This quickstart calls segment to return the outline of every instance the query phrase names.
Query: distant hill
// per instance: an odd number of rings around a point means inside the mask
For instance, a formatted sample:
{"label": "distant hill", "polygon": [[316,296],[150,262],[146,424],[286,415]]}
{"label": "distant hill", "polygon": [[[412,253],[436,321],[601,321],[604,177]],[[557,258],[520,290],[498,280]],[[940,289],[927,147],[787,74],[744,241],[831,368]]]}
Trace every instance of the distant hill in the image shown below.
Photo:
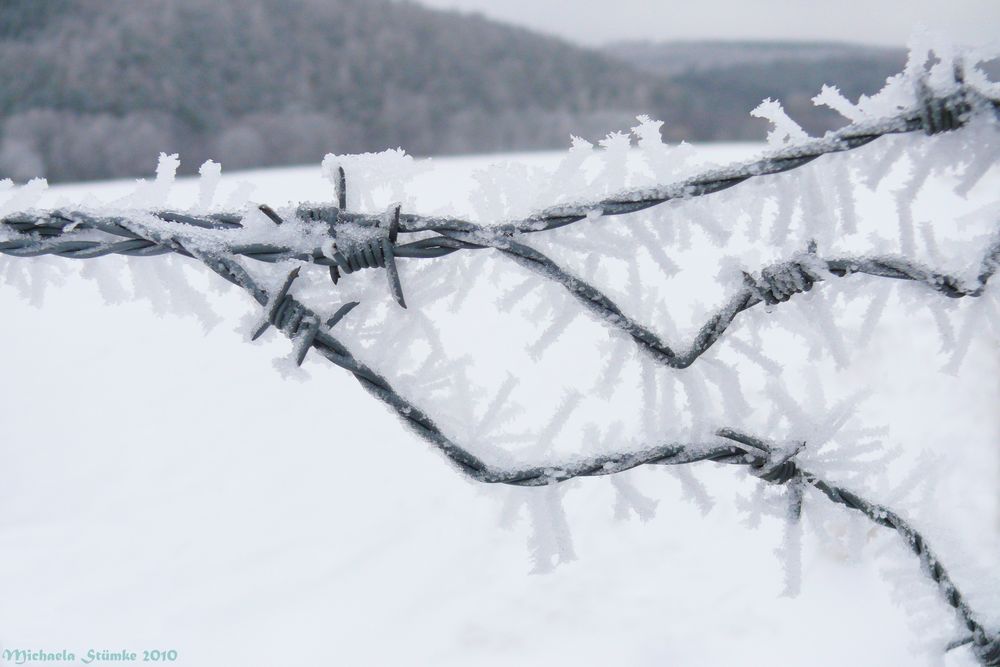
{"label": "distant hill", "polygon": [[[835,84],[850,99],[879,91],[888,77],[900,72],[906,60],[906,50],[832,43],[756,42],[706,42],[659,43],[639,42],[618,43],[605,48],[606,53],[653,75],[667,80],[685,93],[684,116],[678,119],[694,139],[707,140],[758,139],[764,135],[765,121],[750,117],[748,113],[764,98],[780,99],[790,115],[812,134],[819,134],[843,124],[843,118],[828,109],[815,107],[811,101],[823,84]],[[670,123],[675,118],[669,114],[665,119]]]}
{"label": "distant hill", "polygon": [[448,153],[565,146],[571,133],[601,135],[613,127],[626,127],[636,114],[671,107],[677,95],[668,84],[608,55],[475,16],[427,9],[410,3],[382,0],[30,0],[0,1],[0,176],[43,174],[54,180],[97,178],[148,173],[159,150],[179,151],[189,169],[210,156],[230,168],[311,162],[329,151],[377,150],[401,145],[416,153]]}
{"label": "distant hill", "polygon": [[762,139],[767,123],[748,114],[764,97],[779,98],[806,130],[817,135],[844,122],[840,117],[809,102],[823,83],[835,83],[850,97],[879,90],[886,77],[899,71],[906,57],[902,50],[835,44],[729,42],[625,43],[594,50],[469,14],[435,10],[396,0],[0,0],[0,178],[42,175],[54,181],[131,176],[149,173],[159,151],[179,152],[188,173],[209,157],[230,169],[316,162],[327,152],[361,152],[401,146],[418,155],[564,147],[572,133],[592,139],[629,127],[640,112],[664,119],[667,139],[710,140]]}

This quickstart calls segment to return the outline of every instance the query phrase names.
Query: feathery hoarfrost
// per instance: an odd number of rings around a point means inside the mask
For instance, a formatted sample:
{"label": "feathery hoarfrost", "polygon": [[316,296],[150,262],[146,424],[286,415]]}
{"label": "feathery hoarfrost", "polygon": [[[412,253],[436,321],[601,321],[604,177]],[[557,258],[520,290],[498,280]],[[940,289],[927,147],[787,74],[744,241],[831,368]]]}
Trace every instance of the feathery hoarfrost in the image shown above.
{"label": "feathery hoarfrost", "polygon": [[790,144],[800,143],[808,139],[808,135],[798,124],[788,116],[780,103],[768,98],[751,112],[752,116],[768,120],[773,125],[767,136],[768,143],[771,147],[778,148]]}
{"label": "feathery hoarfrost", "polygon": [[[409,308],[398,308],[379,271],[357,271],[332,284],[327,272],[300,261],[242,263],[262,283],[275,290],[293,267],[302,267],[294,295],[325,320],[353,300],[361,303],[337,324],[334,333],[358,359],[385,376],[449,434],[490,465],[509,468],[550,467],[671,443],[718,446],[717,428],[730,425],[795,447],[795,461],[803,468],[862,492],[879,490],[896,471],[880,424],[858,427],[853,416],[864,404],[855,390],[859,359],[870,359],[881,346],[907,344],[880,336],[884,314],[904,309],[912,330],[936,330],[941,346],[914,363],[957,373],[978,345],[993,346],[1000,335],[997,283],[991,281],[980,297],[954,303],[924,286],[865,276],[837,277],[821,259],[899,255],[976,284],[988,242],[997,238],[999,207],[995,198],[1000,132],[995,115],[978,114],[962,130],[933,136],[900,135],[704,197],[675,200],[622,217],[590,216],[572,225],[515,238],[612,299],[626,316],[683,354],[722,308],[767,266],[793,258],[819,282],[786,302],[749,309],[736,317],[715,346],[687,368],[675,368],[635,344],[619,318],[601,318],[574,299],[562,286],[494,251],[456,253],[440,259],[398,261]],[[504,161],[476,172],[470,200],[441,202],[435,216],[460,216],[487,224],[522,219],[541,209],[684,180],[711,167],[691,146],[663,144],[660,123],[642,115],[630,132],[612,132],[595,146],[578,138],[553,168]],[[766,517],[785,522],[779,554],[786,564],[785,593],[793,595],[800,589],[806,525],[831,550],[852,554],[867,541],[863,520],[822,506],[818,492],[799,479],[774,489],[761,480],[740,502],[750,526]],[[181,257],[133,258],[82,262],[81,276],[93,279],[109,303],[144,298],[156,312],[198,317],[208,329],[219,321],[204,285],[211,276]],[[888,80],[883,91],[851,102],[834,86],[824,86],[813,101],[856,123],[873,123],[919,105],[918,80],[945,94],[955,89],[954,66],[961,59],[968,84],[996,94],[996,87],[974,65],[989,53],[948,51],[917,45],[903,73]],[[304,252],[333,252],[323,229],[298,217],[295,205],[252,200],[248,188],[224,189],[220,164],[205,162],[191,211],[241,210],[244,227],[231,230],[232,243],[274,243]],[[399,149],[376,154],[327,156],[321,167],[336,202],[340,168],[346,172],[348,210],[375,214],[398,202],[405,214],[426,206],[420,180],[430,167]],[[529,547],[536,573],[576,558],[571,538],[573,485],[554,484],[507,490],[506,521],[525,513],[531,525]],[[79,205],[80,210],[129,218],[157,232],[171,229],[148,211],[170,207],[178,157],[161,154],[154,181],[138,183],[132,195],[114,202]],[[5,282],[39,303],[47,282],[72,275],[65,261],[6,259],[0,267]],[[637,478],[611,475],[616,517],[653,521],[661,489],[640,487]],[[769,150],[787,149],[810,139],[778,102],[768,99],[750,113],[770,121]],[[45,182],[37,180],[20,187],[0,182],[0,215],[33,209],[45,200]],[[718,501],[687,466],[669,466],[684,496],[706,515]],[[186,229],[190,243],[217,248],[213,234]],[[888,386],[873,368],[865,368],[875,392]],[[283,222],[279,226],[258,205],[268,203]],[[301,374],[293,362],[283,358],[279,369]],[[934,464],[924,462],[919,474],[933,476]]]}
{"label": "feathery hoarfrost", "polygon": [[221,177],[221,165],[211,160],[207,160],[199,169],[198,207],[202,209],[209,209],[212,207]]}

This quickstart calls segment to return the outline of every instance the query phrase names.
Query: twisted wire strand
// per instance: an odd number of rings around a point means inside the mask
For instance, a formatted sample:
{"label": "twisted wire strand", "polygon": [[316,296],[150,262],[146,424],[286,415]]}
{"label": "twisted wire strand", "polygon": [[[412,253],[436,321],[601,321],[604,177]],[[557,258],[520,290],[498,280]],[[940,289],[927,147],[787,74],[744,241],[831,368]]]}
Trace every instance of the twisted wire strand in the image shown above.
{"label": "twisted wire strand", "polygon": [[[270,294],[232,257],[208,251],[124,219],[118,223],[137,240],[143,236],[150,245],[147,254],[173,252],[198,259],[224,279],[245,289],[265,310],[265,319],[255,337],[272,325],[296,342],[298,364],[310,348],[332,363],[352,373],[364,389],[390,407],[412,431],[439,451],[467,477],[482,483],[522,486],[542,486],[584,477],[605,476],[647,465],[681,465],[707,461],[747,466],[750,473],[772,484],[787,484],[797,479],[820,492],[832,502],[857,511],[878,525],[897,531],[918,558],[926,575],[937,585],[947,603],[954,608],[970,635],[949,645],[949,649],[968,644],[979,662],[987,667],[1000,667],[1000,634],[983,626],[922,534],[898,514],[799,467],[792,458],[798,449],[785,458],[774,459],[768,442],[730,429],[720,429],[718,435],[737,444],[704,443],[698,444],[663,444],[643,450],[575,459],[543,466],[500,468],[489,464],[447,436],[429,416],[398,393],[386,378],[357,359],[329,330],[357,303],[347,303],[328,322],[325,330],[318,325],[321,317],[290,294],[298,269],[292,271],[278,290]],[[817,258],[776,264],[762,271],[758,278],[748,277],[748,286],[704,327],[691,350],[704,350],[719,337],[738,312],[760,302],[779,303],[806,289],[824,277],[815,270]],[[998,244],[994,244],[984,260],[977,287],[962,286],[959,280],[895,257],[825,260],[826,270],[833,275],[860,273],[890,278],[920,281],[951,297],[980,295],[987,280],[996,271]],[[659,355],[660,360],[671,365],[676,356]],[[531,259],[530,248],[514,256]],[[598,313],[606,310],[597,298]],[[581,281],[581,296],[588,295]]]}
{"label": "twisted wire strand", "polygon": [[[797,449],[778,457],[768,442],[727,428],[717,432],[728,443],[664,444],[636,452],[623,452],[535,467],[501,468],[489,464],[445,435],[430,417],[397,392],[386,378],[357,359],[330,331],[357,303],[346,304],[321,327],[321,317],[290,294],[297,270],[273,293],[262,287],[236,259],[237,255],[268,263],[294,259],[340,268],[345,264],[318,248],[308,253],[265,243],[230,245],[222,252],[204,247],[182,234],[169,234],[133,219],[58,212],[19,214],[0,219],[0,226],[20,234],[0,243],[0,252],[24,258],[48,254],[85,259],[111,254],[150,256],[172,252],[197,259],[222,277],[246,290],[266,311],[258,335],[271,325],[296,341],[299,364],[309,349],[352,374],[364,389],[389,406],[409,428],[448,458],[463,474],[478,482],[519,486],[540,486],[582,477],[609,475],[645,465],[680,465],[703,461],[743,465],[765,482],[786,485],[797,480],[821,492],[828,500],[854,510],[901,535],[971,634],[952,645],[970,644],[978,661],[989,667],[1000,667],[1000,634],[983,626],[923,536],[898,514],[801,468],[793,459]],[[459,220],[396,214],[398,233],[433,231],[440,235],[404,244],[392,240],[390,250],[396,257],[433,258],[468,249],[492,248],[561,285],[596,314],[626,333],[660,362],[675,368],[686,368],[720,337],[738,313],[759,303],[779,304],[830,276],[846,276],[854,273],[921,282],[949,297],[979,296],[998,267],[1000,243],[990,245],[973,286],[900,257],[880,257],[819,259],[815,254],[765,267],[758,276],[747,276],[745,286],[701,328],[687,352],[677,353],[647,329],[625,316],[615,303],[591,285],[569,274],[541,252],[514,240],[514,236],[558,228],[594,214],[621,216],[676,198],[702,196],[725,189],[753,177],[788,171],[829,153],[851,150],[884,135],[922,130],[930,134],[962,127],[977,106],[998,112],[1000,104],[961,87],[957,93],[938,97],[925,90],[921,107],[885,121],[853,124],[827,137],[784,149],[757,161],[714,170],[672,185],[634,191],[592,203],[552,207],[526,219],[490,227]],[[218,231],[240,228],[242,216],[227,213],[202,216],[163,211],[153,214],[164,221]],[[345,201],[342,172],[338,219],[365,226],[377,225],[378,217],[343,212]],[[73,237],[77,230],[97,230],[115,238],[96,240]],[[355,267],[382,266],[374,254],[369,263]]]}
{"label": "twisted wire strand", "polygon": [[[978,109],[1000,113],[1000,103],[965,85],[960,66],[955,69],[956,92],[938,96],[923,79],[918,81],[918,106],[893,118],[850,125],[825,137],[782,149],[758,160],[715,169],[674,184],[628,192],[593,203],[553,207],[520,221],[487,226],[456,219],[431,218],[401,214],[398,206],[391,210],[391,222],[385,227],[386,217],[346,212],[346,187],[344,169],[339,167],[338,206],[300,206],[297,212],[301,219],[327,223],[333,239],[340,224],[387,228],[387,233],[350,246],[342,252],[334,242],[333,253],[320,248],[302,250],[269,243],[227,243],[228,252],[264,262],[295,260],[327,266],[335,284],[341,273],[368,268],[386,268],[390,291],[400,306],[406,306],[394,258],[438,258],[462,250],[492,248],[539,275],[561,285],[601,321],[629,335],[636,344],[660,362],[676,369],[687,368],[717,341],[739,313],[762,302],[771,305],[787,301],[794,294],[804,292],[826,277],[857,273],[921,282],[948,297],[979,296],[997,269],[1000,245],[994,242],[987,250],[975,285],[964,286],[960,277],[942,274],[902,257],[836,258],[808,267],[796,260],[766,266],[758,277],[747,276],[747,284],[706,321],[685,351],[677,351],[665,343],[656,333],[626,315],[610,298],[593,285],[569,273],[540,251],[516,240],[517,236],[561,227],[595,214],[611,216],[634,212],[676,198],[702,196],[731,187],[752,177],[788,171],[826,154],[854,149],[887,134],[921,131],[931,135],[963,127]],[[100,217],[81,212],[52,211],[16,214],[0,219],[0,227],[20,233],[0,243],[1,253],[22,257],[50,255],[87,260],[106,255],[153,256],[172,251],[191,256],[182,243],[169,248],[133,232],[124,217]],[[199,216],[162,210],[151,214],[165,221],[221,232],[241,227],[239,214],[225,213]],[[397,234],[431,231],[438,235],[399,244]],[[98,230],[112,237],[101,240],[74,238],[75,231]],[[269,206],[259,209],[278,225],[283,221]]]}
{"label": "twisted wire strand", "polygon": [[[687,369],[720,339],[739,314],[760,304],[775,305],[789,301],[793,295],[810,291],[815,284],[836,277],[862,275],[921,283],[931,290],[950,298],[980,297],[1000,266],[1000,237],[986,248],[974,280],[969,281],[960,276],[943,273],[902,256],[890,255],[822,258],[815,254],[815,248],[790,260],[773,263],[762,268],[757,276],[745,274],[745,285],[712,314],[683,348],[673,348],[653,331],[630,317],[608,296],[592,284],[570,273],[539,250],[509,238],[453,233],[446,238],[454,241],[455,249],[493,249],[545,279],[558,284],[605,325],[625,333],[642,349],[658,362],[675,369]],[[26,238],[0,242],[0,252],[20,257],[32,257],[49,254],[82,259],[98,257],[114,253],[135,256],[155,256],[170,252],[192,256],[183,244],[167,246],[129,231],[127,241],[57,241]],[[398,272],[392,271],[389,275],[390,288],[397,301],[405,307]],[[409,256],[405,246],[392,250],[387,237],[377,241],[387,256]],[[114,224],[126,231],[127,222],[119,217]]]}
{"label": "twisted wire strand", "polygon": [[[455,218],[400,213],[398,220],[398,233],[437,232],[440,236],[395,246],[396,256],[418,258],[440,257],[459,250],[483,246],[456,243],[453,234],[470,234],[488,236],[511,236],[541,232],[565,226],[593,216],[617,216],[635,212],[675,199],[687,199],[712,194],[759,176],[773,175],[798,168],[824,155],[848,151],[865,145],[883,136],[921,131],[936,134],[962,128],[974,115],[1000,117],[1000,100],[987,97],[974,88],[965,85],[961,70],[956,70],[956,90],[942,95],[931,89],[924,79],[917,80],[918,105],[889,118],[854,123],[822,137],[787,146],[756,159],[709,170],[675,183],[625,191],[597,201],[553,206],[522,219],[498,224],[486,225]],[[42,238],[62,236],[67,229],[97,229],[122,236],[114,217],[102,218],[78,212],[53,211],[46,213],[21,213],[2,218],[2,224],[18,231],[37,234]],[[329,266],[337,265],[318,248],[304,252],[275,244],[256,243],[231,247],[232,252],[260,261],[272,262],[299,259]],[[42,254],[87,258],[112,253],[142,255],[148,244],[116,245],[99,242],[74,241],[72,245],[61,246],[58,242],[37,251]],[[171,211],[155,211],[154,215],[166,221],[219,230],[240,228],[243,215],[237,213],[219,213],[200,215]],[[341,167],[338,191],[340,220],[364,226],[379,226],[382,217],[347,212],[343,170]],[[302,218],[324,219],[332,207],[302,207],[298,209]],[[32,249],[19,247],[18,241],[7,241],[3,251],[20,256],[32,256]],[[281,220],[266,206],[260,209],[275,221]]]}
{"label": "twisted wire strand", "polygon": [[[299,324],[288,324],[289,320],[316,322],[320,319],[316,313],[294,298],[290,290],[298,272],[292,271],[278,290],[270,294],[235,259],[183,243],[177,239],[160,236],[155,230],[143,230],[130,226],[134,233],[144,234],[158,244],[176,252],[182,249],[224,278],[246,290],[267,312],[266,321],[291,338],[299,338],[304,348],[312,348],[329,361],[349,371],[367,391],[392,408],[410,429],[444,455],[465,475],[478,482],[519,486],[542,486],[578,478],[609,475],[646,465],[679,465],[708,461],[746,466],[750,473],[769,483],[783,485],[797,480],[819,491],[831,501],[860,513],[873,522],[896,531],[918,558],[926,575],[934,582],[949,605],[954,608],[970,635],[952,644],[951,648],[968,643],[979,662],[987,667],[1000,667],[1000,633],[987,628],[972,609],[923,535],[899,514],[800,467],[794,459],[804,442],[776,454],[777,448],[767,441],[729,428],[720,429],[716,434],[729,443],[665,444],[639,451],[616,453],[541,466],[502,468],[490,465],[446,435],[431,418],[396,391],[387,379],[354,357],[350,350],[326,330],[309,325],[309,335],[304,338]],[[281,315],[282,310],[295,312],[293,316]]]}
{"label": "twisted wire strand", "polygon": [[966,281],[960,276],[941,273],[902,256],[888,255],[823,259],[811,251],[794,259],[765,266],[757,277],[745,274],[746,284],[709,317],[683,351],[676,350],[664,342],[657,334],[628,316],[606,295],[588,282],[572,275],[542,253],[527,245],[511,241],[490,240],[493,246],[518,263],[543,277],[561,285],[579,302],[598,317],[601,322],[630,336],[635,343],[660,363],[676,369],[687,369],[720,338],[740,313],[762,303],[772,305],[787,302],[793,295],[811,290],[814,284],[835,277],[846,277],[856,274],[921,283],[933,291],[951,298],[977,297],[982,295],[988,283],[1000,266],[1000,237],[986,248],[974,281]]}
{"label": "twisted wire strand", "polygon": [[751,458],[748,464],[752,473],[772,483],[785,484],[793,480],[798,480],[817,490],[831,501],[860,513],[876,524],[896,531],[919,560],[923,571],[937,586],[947,603],[954,608],[970,635],[948,645],[948,650],[971,643],[973,652],[979,662],[987,667],[997,667],[1000,663],[1000,632],[986,628],[969,604],[924,536],[909,522],[890,508],[868,500],[854,492],[832,483],[801,467],[791,457],[776,461],[772,460],[773,446],[760,438],[727,428],[718,430],[717,435],[740,443]]}

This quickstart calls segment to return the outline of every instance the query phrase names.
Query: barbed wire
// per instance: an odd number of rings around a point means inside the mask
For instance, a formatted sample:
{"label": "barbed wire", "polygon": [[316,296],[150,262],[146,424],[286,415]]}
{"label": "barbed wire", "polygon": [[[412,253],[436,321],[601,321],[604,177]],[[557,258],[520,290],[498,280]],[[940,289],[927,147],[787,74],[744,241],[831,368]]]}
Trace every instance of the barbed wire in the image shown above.
{"label": "barbed wire", "polygon": [[[731,296],[707,320],[683,349],[670,346],[656,333],[627,315],[611,298],[591,283],[570,273],[542,252],[528,245],[506,237],[470,240],[463,235],[451,233],[448,238],[453,238],[464,248],[492,248],[542,277],[560,285],[604,324],[625,333],[642,349],[659,362],[675,369],[687,368],[718,341],[739,314],[759,304],[774,305],[788,301],[793,295],[810,291],[816,283],[840,277],[863,275],[920,283],[932,291],[951,298],[979,297],[1000,266],[1000,235],[987,246],[973,279],[940,272],[900,255],[855,256],[823,258],[818,255],[814,244],[794,258],[764,266],[757,275],[745,274],[745,286]],[[75,230],[58,234],[57,241],[43,235],[0,241],[0,253],[21,257],[52,255],[82,259],[118,254],[133,256],[154,256],[170,252],[192,257],[184,244],[161,244],[131,232],[124,218],[100,219],[88,217],[90,228],[129,237],[126,241],[64,240],[64,236],[73,234]],[[369,244],[350,251],[350,261],[342,256],[330,267],[331,273],[341,267],[352,272],[361,268],[388,266],[389,284],[395,299],[406,307],[393,257],[408,256],[399,248],[393,249],[389,234],[373,237]],[[39,218],[28,224],[22,218],[0,218],[0,226],[51,230],[55,225],[43,224]],[[62,213],[53,213],[49,219],[64,219]],[[244,254],[229,248],[235,254]]]}
{"label": "barbed wire", "polygon": [[[800,484],[902,536],[970,634],[949,646],[969,645],[982,665],[1000,667],[1000,632],[986,627],[968,604],[923,535],[897,513],[800,467],[794,458],[801,446],[785,447],[726,427],[717,432],[719,440],[705,443],[665,444],[634,452],[622,452],[537,466],[505,468],[491,465],[446,435],[433,419],[399,393],[385,377],[356,358],[332,331],[357,302],[347,302],[326,320],[291,293],[300,268],[289,273],[279,289],[269,292],[243,267],[238,258],[271,263],[292,260],[327,267],[334,282],[344,273],[370,268],[385,268],[393,298],[406,307],[395,260],[439,258],[461,250],[494,249],[513,261],[558,284],[604,322],[625,333],[660,364],[677,369],[687,368],[719,339],[738,314],[760,303],[775,305],[812,289],[816,283],[856,274],[922,283],[933,291],[952,298],[980,296],[1000,264],[1000,238],[988,245],[974,280],[939,272],[899,255],[820,258],[815,245],[792,259],[767,266],[755,275],[745,274],[745,285],[708,319],[685,350],[676,350],[627,315],[598,288],[566,271],[542,252],[518,240],[521,236],[562,227],[595,215],[614,216],[635,212],[674,199],[700,197],[732,187],[754,177],[790,171],[824,155],[858,148],[884,135],[920,131],[933,134],[963,127],[975,112],[1000,113],[1000,103],[968,88],[957,74],[957,91],[937,97],[926,85],[920,88],[919,105],[890,119],[854,124],[821,138],[785,148],[757,160],[715,169],[671,185],[635,190],[594,202],[553,206],[527,218],[497,225],[483,225],[459,219],[402,214],[397,206],[381,216],[346,212],[346,176],[339,169],[338,206],[299,206],[295,217],[326,231],[323,243],[308,250],[262,242],[236,243],[226,235],[244,228],[242,213],[195,214],[160,210],[141,215],[99,216],[81,211],[18,212],[0,219],[7,238],[0,242],[0,252],[17,257],[56,256],[86,260],[112,254],[145,257],[173,253],[197,259],[220,276],[248,292],[265,311],[254,337],[273,326],[294,341],[296,361],[300,364],[310,350],[352,374],[364,389],[390,407],[415,433],[447,457],[464,474],[477,482],[518,486],[542,486],[579,478],[609,475],[648,465],[681,465],[704,461],[741,465],[765,482],[781,485]],[[270,206],[258,209],[277,226],[286,223]],[[403,244],[400,234],[435,233]]]}
{"label": "barbed wire", "polygon": [[[960,277],[941,273],[903,257],[889,256],[819,259],[812,247],[808,255],[765,267],[758,276],[748,276],[747,284],[708,319],[684,350],[675,350],[651,330],[626,315],[614,301],[595,286],[567,271],[539,250],[519,241],[515,237],[562,227],[595,215],[614,216],[635,212],[673,199],[703,196],[731,187],[756,176],[772,175],[799,167],[825,154],[852,150],[885,135],[921,131],[931,135],[964,127],[974,113],[1000,114],[1000,103],[965,85],[961,66],[955,66],[956,91],[937,96],[922,78],[917,87],[918,106],[891,118],[852,124],[823,138],[793,145],[756,160],[714,169],[670,185],[629,191],[597,202],[552,207],[522,220],[495,225],[483,225],[459,219],[402,214],[397,205],[381,216],[347,212],[345,169],[338,168],[338,206],[300,206],[295,213],[299,219],[326,226],[328,240],[307,251],[271,243],[227,241],[224,230],[243,229],[241,213],[218,213],[200,216],[172,211],[157,211],[149,214],[162,221],[220,233],[218,240],[230,253],[265,263],[296,260],[327,267],[335,284],[343,272],[385,267],[389,286],[396,301],[406,307],[395,259],[435,259],[461,250],[496,249],[511,260],[560,285],[603,322],[629,335],[639,347],[670,368],[687,368],[720,338],[738,314],[760,303],[777,304],[827,278],[863,274],[924,283],[933,290],[950,297],[979,296],[1000,262],[1000,241],[987,247],[975,282],[968,283]],[[151,256],[172,252],[187,254],[183,246],[168,247],[132,233],[121,216],[99,217],[82,211],[55,211],[12,214],[0,219],[0,228],[21,233],[0,243],[0,252],[19,257],[49,255],[87,260],[106,255]],[[436,231],[437,235],[401,244],[397,235]],[[267,205],[258,208],[278,226],[285,221]],[[109,238],[93,239],[84,237],[85,232],[97,230]]]}
{"label": "barbed wire", "polygon": [[[947,603],[955,609],[969,635],[948,645],[950,649],[968,644],[979,662],[989,667],[1000,667],[1000,633],[987,628],[969,605],[922,533],[897,513],[800,467],[793,458],[801,447],[780,448],[767,441],[725,427],[716,434],[730,443],[665,444],[639,451],[609,454],[526,468],[492,466],[446,435],[428,415],[404,398],[383,375],[358,360],[332,333],[335,326],[357,303],[345,303],[322,327],[320,315],[294,298],[290,290],[299,273],[298,267],[290,272],[279,289],[270,294],[235,259],[168,236],[134,221],[119,222],[130,234],[153,241],[159,247],[197,259],[225,279],[245,289],[265,310],[265,318],[254,334],[255,338],[272,325],[294,341],[299,364],[311,348],[329,361],[351,372],[364,389],[391,407],[413,431],[447,457],[464,474],[477,482],[518,486],[543,486],[579,478],[610,475],[647,465],[682,465],[705,461],[746,466],[750,473],[769,483],[783,485],[798,482],[815,489],[831,501],[858,512],[876,524],[895,530],[919,559],[924,572],[937,586]],[[759,279],[749,279],[747,288],[759,302],[778,303],[808,288],[809,282],[820,278],[810,267],[816,260],[779,264],[773,271],[763,270]],[[979,289],[962,288],[956,280],[929,280],[934,272],[921,273],[908,264],[884,258],[876,260],[825,261],[827,271],[858,272],[864,267],[872,275],[929,282],[949,297],[980,294],[987,278],[981,277]],[[991,263],[986,270],[991,276],[996,267]]]}
{"label": "barbed wire", "polygon": [[[487,237],[510,236],[548,231],[596,216],[611,217],[637,212],[675,199],[690,199],[719,192],[753,178],[790,171],[825,155],[853,150],[884,136],[924,131],[928,136],[961,128],[975,115],[1000,116],[1000,102],[965,84],[961,69],[955,69],[956,90],[940,96],[922,80],[918,86],[918,105],[889,118],[854,123],[821,137],[775,150],[757,159],[712,169],[675,183],[625,191],[597,201],[552,206],[520,220],[487,225],[457,218],[400,213],[398,223],[398,233],[438,232],[439,236],[394,246],[396,257],[423,258],[440,257],[458,250],[491,247],[476,235]],[[44,237],[61,236],[67,229],[99,229],[110,234],[128,236],[116,228],[114,217],[98,218],[82,212],[55,212],[6,216],[3,223],[27,233],[36,233]],[[47,246],[40,253],[87,259],[112,253],[141,256],[165,252],[131,238],[134,243],[74,242]],[[276,244],[254,243],[231,246],[230,251],[262,262],[301,260],[329,266],[337,264],[320,246],[307,252]],[[344,173],[340,168],[339,207],[302,205],[297,213],[303,219],[380,228],[384,216],[347,212]],[[239,213],[218,213],[199,215],[173,211],[151,212],[164,221],[182,223],[206,229],[239,229],[244,216]],[[265,206],[260,208],[274,221],[281,222],[271,208]],[[463,242],[452,234],[468,235]]]}

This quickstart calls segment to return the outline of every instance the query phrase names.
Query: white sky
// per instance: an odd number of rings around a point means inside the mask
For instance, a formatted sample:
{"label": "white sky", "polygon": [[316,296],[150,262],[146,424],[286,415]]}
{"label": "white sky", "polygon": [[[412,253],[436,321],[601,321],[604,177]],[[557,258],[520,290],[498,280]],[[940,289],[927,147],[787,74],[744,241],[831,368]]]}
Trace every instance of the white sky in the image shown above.
{"label": "white sky", "polygon": [[977,43],[1000,38],[1000,0],[603,0],[416,0],[427,6],[478,12],[490,17],[591,45],[626,39],[773,39],[849,41],[903,46],[914,27],[928,26],[956,41]]}

